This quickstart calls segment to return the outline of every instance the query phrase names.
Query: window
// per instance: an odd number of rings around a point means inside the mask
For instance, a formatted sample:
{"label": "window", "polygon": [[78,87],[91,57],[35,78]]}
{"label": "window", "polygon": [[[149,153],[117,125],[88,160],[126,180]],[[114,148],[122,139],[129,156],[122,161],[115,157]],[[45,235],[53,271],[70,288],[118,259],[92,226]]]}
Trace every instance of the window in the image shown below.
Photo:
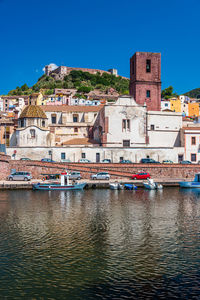
{"label": "window", "polygon": [[65,159],[66,158],[66,154],[65,153],[61,153],[61,159]]}
{"label": "window", "polygon": [[35,130],[34,129],[30,129],[30,132],[31,138],[35,138]]}
{"label": "window", "polygon": [[75,114],[73,116],[73,122],[78,122],[78,116],[79,115]]}
{"label": "window", "polygon": [[147,59],[146,62],[146,72],[149,73],[151,72],[151,60]]}
{"label": "window", "polygon": [[86,154],[84,153],[82,153],[82,158],[86,158]]}
{"label": "window", "polygon": [[122,129],[125,130],[126,128],[126,120],[122,120]]}
{"label": "window", "polygon": [[196,154],[193,154],[192,152],[191,156],[191,160],[192,162],[196,162]]}
{"label": "window", "polygon": [[42,123],[42,127],[45,127],[45,121],[43,119]]}
{"label": "window", "polygon": [[151,130],[155,130],[155,125],[150,125]]}
{"label": "window", "polygon": [[183,156],[184,155],[180,154],[178,156],[178,162],[184,161],[183,160]]}
{"label": "window", "polygon": [[120,162],[123,161],[123,157],[120,157]]}
{"label": "window", "polygon": [[130,147],[130,140],[123,140],[123,147]]}
{"label": "window", "polygon": [[191,137],[191,143],[192,145],[196,145],[196,137]]}
{"label": "window", "polygon": [[169,106],[168,105],[168,103],[165,103],[165,107]]}
{"label": "window", "polygon": [[122,131],[130,131],[130,119],[123,119],[122,122]]}
{"label": "window", "polygon": [[52,124],[56,124],[56,114],[52,114],[51,117]]}
{"label": "window", "polygon": [[78,132],[78,128],[76,126],[74,129],[75,134],[76,133]]}
{"label": "window", "polygon": [[146,97],[149,98],[150,98],[150,90],[146,90]]}

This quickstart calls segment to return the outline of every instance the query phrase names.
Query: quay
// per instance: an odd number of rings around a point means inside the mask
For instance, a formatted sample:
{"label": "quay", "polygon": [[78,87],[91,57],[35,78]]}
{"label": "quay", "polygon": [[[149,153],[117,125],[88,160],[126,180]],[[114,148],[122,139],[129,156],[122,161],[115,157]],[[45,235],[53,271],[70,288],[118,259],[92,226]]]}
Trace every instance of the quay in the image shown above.
{"label": "quay", "polygon": [[[124,180],[124,178],[120,178],[117,180],[95,180],[83,179],[78,182],[87,182],[87,184],[86,188],[89,189],[109,189],[109,185],[110,183],[119,182],[122,184],[133,183],[139,188],[143,188],[143,180]],[[41,180],[33,180],[31,181],[26,182],[18,181],[0,181],[0,190],[30,190],[32,189],[32,185],[33,183],[42,182]],[[154,179],[154,181],[161,184],[165,187],[177,187],[180,185],[177,183],[181,181],[181,179],[172,180],[166,179]]]}

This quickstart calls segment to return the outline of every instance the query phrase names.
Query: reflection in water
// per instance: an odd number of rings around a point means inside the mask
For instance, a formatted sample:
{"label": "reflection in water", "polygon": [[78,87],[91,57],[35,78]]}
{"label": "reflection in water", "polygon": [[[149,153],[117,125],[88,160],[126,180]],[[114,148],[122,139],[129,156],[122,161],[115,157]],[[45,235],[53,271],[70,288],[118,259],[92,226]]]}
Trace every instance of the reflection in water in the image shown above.
{"label": "reflection in water", "polygon": [[199,276],[199,258],[200,198],[197,192],[169,188],[159,191],[149,191],[140,189],[136,191],[99,190],[48,192],[19,191],[1,192],[0,211],[0,274],[1,278],[0,293],[1,297],[14,298],[89,299],[151,299],[168,298],[191,299],[199,296],[198,288]]}

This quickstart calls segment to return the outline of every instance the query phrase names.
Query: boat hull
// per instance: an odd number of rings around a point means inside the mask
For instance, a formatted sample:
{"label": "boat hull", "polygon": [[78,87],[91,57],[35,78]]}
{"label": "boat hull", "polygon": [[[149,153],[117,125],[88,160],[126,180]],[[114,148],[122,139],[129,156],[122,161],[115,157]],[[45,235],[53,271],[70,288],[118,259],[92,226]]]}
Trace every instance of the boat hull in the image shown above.
{"label": "boat hull", "polygon": [[146,189],[153,190],[157,189],[156,188],[156,186],[150,184],[144,183],[143,184]]}
{"label": "boat hull", "polygon": [[182,181],[184,182],[179,182],[180,187],[185,188],[200,188],[200,182],[194,182],[196,181],[190,182]]}
{"label": "boat hull", "polygon": [[137,186],[136,186],[133,184],[125,184],[124,187],[126,190],[137,190]]}
{"label": "boat hull", "polygon": [[33,184],[33,190],[52,190],[50,191],[57,190],[63,191],[72,190],[83,190],[86,185],[86,183],[84,183],[73,185],[64,185],[62,186],[58,184],[59,185],[47,184],[42,184],[38,183],[40,184]]}
{"label": "boat hull", "polygon": [[118,183],[113,183],[109,184],[110,189],[115,190],[120,190],[124,189],[123,185]]}

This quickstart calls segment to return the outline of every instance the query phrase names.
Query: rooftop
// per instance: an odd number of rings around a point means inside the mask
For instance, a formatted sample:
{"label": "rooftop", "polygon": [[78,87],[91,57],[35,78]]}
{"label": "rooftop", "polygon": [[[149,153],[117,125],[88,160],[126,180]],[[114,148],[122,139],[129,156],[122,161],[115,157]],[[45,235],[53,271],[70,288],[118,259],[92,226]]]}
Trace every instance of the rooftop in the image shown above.
{"label": "rooftop", "polygon": [[103,105],[93,106],[79,106],[61,105],[42,105],[44,106],[39,106],[41,107],[43,111],[48,112],[96,112],[100,111],[103,107]]}
{"label": "rooftop", "polygon": [[28,105],[30,106],[26,106],[22,112],[19,118],[45,118],[46,120],[47,116],[46,115],[40,106],[32,105]]}
{"label": "rooftop", "polygon": [[72,139],[62,143],[64,145],[88,145],[97,144],[99,143],[95,141],[87,138],[74,138],[76,139]]}

